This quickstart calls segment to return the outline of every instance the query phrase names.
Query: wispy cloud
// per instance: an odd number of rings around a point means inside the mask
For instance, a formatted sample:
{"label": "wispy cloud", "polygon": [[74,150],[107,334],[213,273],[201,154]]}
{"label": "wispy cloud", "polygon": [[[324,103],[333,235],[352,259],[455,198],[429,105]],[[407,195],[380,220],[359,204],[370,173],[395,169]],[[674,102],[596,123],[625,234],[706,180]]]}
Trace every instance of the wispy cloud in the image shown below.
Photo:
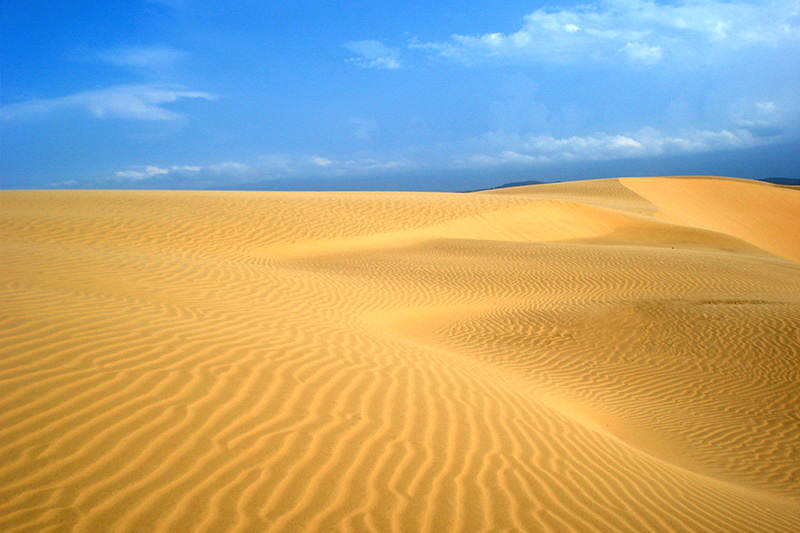
{"label": "wispy cloud", "polygon": [[351,118],[350,123],[353,129],[352,135],[356,140],[363,141],[367,141],[371,140],[378,129],[378,124],[375,120],[359,118]]}
{"label": "wispy cloud", "polygon": [[234,161],[223,161],[225,162],[210,165],[206,168],[214,173],[223,174],[231,174],[236,175],[246,173],[250,168],[248,164]]}
{"label": "wispy cloud", "polygon": [[125,180],[134,181],[139,181],[148,179],[156,176],[165,175],[172,173],[180,173],[184,174],[191,173],[196,173],[202,170],[201,166],[179,165],[175,165],[163,168],[153,165],[148,165],[115,172],[115,177]]}
{"label": "wispy cloud", "polygon": [[270,175],[280,177],[289,177],[302,175],[319,176],[329,176],[362,175],[374,172],[379,173],[413,167],[409,161],[400,159],[380,159],[369,157],[341,158],[328,157],[316,154],[309,155],[268,154],[259,158],[259,163],[255,168],[263,171],[267,171]]}
{"label": "wispy cloud", "polygon": [[164,68],[172,65],[186,56],[184,51],[168,46],[146,46],[144,47],[123,47],[104,50],[97,53],[97,57],[102,61],[118,66],[155,70]]}
{"label": "wispy cloud", "polygon": [[69,179],[65,180],[60,180],[49,182],[46,185],[47,188],[54,188],[58,189],[63,188],[67,188],[67,189],[76,187],[80,185],[80,181],[73,179]]}
{"label": "wispy cloud", "polygon": [[649,45],[639,42],[628,42],[623,49],[631,62],[648,65],[657,63],[662,59],[663,53],[663,47],[656,45]]}
{"label": "wispy cloud", "polygon": [[484,145],[483,152],[455,161],[460,166],[531,165],[535,164],[582,161],[595,161],[707,152],[730,149],[748,148],[770,143],[770,139],[757,137],[747,129],[695,130],[672,134],[667,134],[650,127],[645,127],[635,132],[623,134],[598,133],[593,135],[564,137],[542,136],[527,136],[497,132],[489,132],[475,143]]}
{"label": "wispy cloud", "polygon": [[344,44],[343,46],[354,55],[347,60],[362,68],[391,69],[398,69],[402,67],[398,51],[385,45],[379,41],[373,40],[365,40],[361,41],[352,41]]}
{"label": "wispy cloud", "polygon": [[114,181],[140,182],[146,180],[164,179],[168,177],[193,178],[199,177],[206,178],[210,175],[233,176],[240,176],[250,171],[250,166],[244,163],[233,161],[225,161],[220,163],[205,165],[174,165],[168,166],[146,165],[134,166],[114,173]]}
{"label": "wispy cloud", "polygon": [[410,162],[399,160],[382,160],[370,158],[340,159],[315,155],[265,154],[249,164],[236,161],[226,161],[218,163],[206,164],[160,166],[151,164],[134,166],[115,172],[111,181],[117,183],[123,182],[136,183],[149,181],[153,183],[166,180],[195,181],[207,181],[212,178],[225,178],[231,183],[245,183],[256,179],[315,178],[350,176],[361,176],[366,174],[389,172],[411,167]]}
{"label": "wispy cloud", "polygon": [[747,130],[759,137],[787,136],[797,132],[800,115],[800,107],[797,103],[789,104],[766,100],[747,103],[740,103],[733,108],[731,119],[736,126]]}
{"label": "wispy cloud", "polygon": [[7,105],[0,107],[0,120],[19,119],[69,110],[81,110],[87,112],[94,117],[102,119],[113,118],[136,120],[173,120],[181,118],[180,114],[163,106],[184,99],[195,99],[214,100],[216,96],[206,92],[189,90],[179,86],[145,84],[137,85],[121,85],[98,90],[80,92],[60,97],[45,99],[36,99]]}
{"label": "wispy cloud", "polygon": [[557,63],[613,61],[623,57],[632,63],[651,65],[670,57],[680,63],[711,63],[721,55],[750,46],[775,46],[789,41],[797,45],[800,40],[797,2],[793,0],[762,2],[712,0],[694,1],[681,0],[666,5],[644,0],[606,0],[595,4],[586,4],[568,8],[540,9],[526,15],[521,28],[507,33],[497,32],[480,35],[453,35],[450,40],[442,42],[412,43],[411,47],[432,50],[443,56],[465,62],[511,60]]}

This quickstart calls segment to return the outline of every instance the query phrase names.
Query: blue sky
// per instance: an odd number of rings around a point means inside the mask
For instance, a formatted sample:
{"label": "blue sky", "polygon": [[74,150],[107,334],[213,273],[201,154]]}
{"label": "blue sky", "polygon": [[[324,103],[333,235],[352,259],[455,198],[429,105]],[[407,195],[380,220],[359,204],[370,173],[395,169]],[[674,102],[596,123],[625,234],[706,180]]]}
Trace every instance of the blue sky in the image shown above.
{"label": "blue sky", "polygon": [[357,1],[215,2],[188,0],[129,2],[47,2],[2,0],[0,49],[2,74],[0,186],[7,188],[167,188],[400,189],[461,190],[525,179],[555,179],[676,173],[764,176],[800,176],[800,0],[751,2],[741,0],[549,2],[446,1],[366,2]]}

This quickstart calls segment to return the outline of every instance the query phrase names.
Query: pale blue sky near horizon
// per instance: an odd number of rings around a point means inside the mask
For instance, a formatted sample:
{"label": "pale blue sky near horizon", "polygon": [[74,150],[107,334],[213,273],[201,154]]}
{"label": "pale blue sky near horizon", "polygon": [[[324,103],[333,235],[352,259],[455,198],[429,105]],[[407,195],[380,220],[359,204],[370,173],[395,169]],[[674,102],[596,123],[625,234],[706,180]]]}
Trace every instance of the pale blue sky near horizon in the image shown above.
{"label": "pale blue sky near horizon", "polygon": [[191,0],[62,3],[0,0],[0,188],[148,188],[381,189],[468,190],[514,181],[667,174],[719,174],[747,177],[800,176],[800,1],[705,0],[656,2],[638,0],[574,1],[462,1],[385,3],[356,1],[222,2]]}

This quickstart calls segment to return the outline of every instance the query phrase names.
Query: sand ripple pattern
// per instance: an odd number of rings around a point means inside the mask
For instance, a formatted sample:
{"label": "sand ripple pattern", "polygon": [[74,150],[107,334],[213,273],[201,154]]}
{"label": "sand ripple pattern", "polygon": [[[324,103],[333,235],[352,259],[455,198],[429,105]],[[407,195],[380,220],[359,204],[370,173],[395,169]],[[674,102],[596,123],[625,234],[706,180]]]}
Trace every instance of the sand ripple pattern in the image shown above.
{"label": "sand ripple pattern", "polygon": [[[509,189],[496,194],[4,191],[0,199],[0,531],[800,531],[800,265],[793,254],[800,249],[800,191],[738,180],[685,177],[609,180]],[[733,209],[743,193],[754,208]],[[727,206],[699,209],[716,198]]]}

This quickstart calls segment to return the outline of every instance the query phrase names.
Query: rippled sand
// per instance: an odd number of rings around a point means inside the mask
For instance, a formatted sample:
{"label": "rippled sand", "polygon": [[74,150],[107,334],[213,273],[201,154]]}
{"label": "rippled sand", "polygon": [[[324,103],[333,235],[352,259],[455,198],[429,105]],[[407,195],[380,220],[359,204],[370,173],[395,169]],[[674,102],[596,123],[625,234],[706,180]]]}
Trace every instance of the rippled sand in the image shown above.
{"label": "rippled sand", "polygon": [[540,531],[800,531],[800,189],[726,178],[681,177],[602,180],[514,188],[470,194],[433,193],[0,191],[0,531]]}

